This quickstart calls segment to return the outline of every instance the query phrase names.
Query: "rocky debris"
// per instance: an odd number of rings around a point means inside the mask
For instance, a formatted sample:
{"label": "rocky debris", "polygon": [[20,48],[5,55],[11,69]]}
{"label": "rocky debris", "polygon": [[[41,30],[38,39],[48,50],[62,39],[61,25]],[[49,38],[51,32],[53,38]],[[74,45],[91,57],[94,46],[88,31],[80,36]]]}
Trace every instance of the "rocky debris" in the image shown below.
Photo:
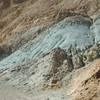
{"label": "rocky debris", "polygon": [[[23,87],[31,92],[35,95],[34,99],[39,100],[41,99],[46,100],[50,99],[51,100],[79,100],[100,99],[100,84],[99,86],[100,80],[100,24],[100,20],[99,16],[100,10],[100,4],[99,0],[13,0],[0,0],[0,60],[1,58],[0,65],[0,84],[7,85],[13,85],[19,87]],[[38,89],[37,96],[33,91]]]}
{"label": "rocky debris", "polygon": [[[35,74],[39,74],[39,73],[35,73],[35,69],[36,70],[41,70],[41,66],[42,68],[43,69],[45,70],[41,71],[41,75],[39,76],[43,76],[43,79],[41,79],[45,81],[42,83],[46,86],[52,87],[54,84],[54,86],[58,85],[59,82],[64,78],[67,73],[72,71],[73,69],[73,65],[72,60],[71,58],[67,56],[67,54],[63,49],[59,48],[56,48],[54,49],[47,55],[40,59],[38,59],[38,61],[32,66],[30,71],[32,71],[32,69],[34,69],[32,73],[34,72],[34,74],[32,76],[33,78],[35,75]],[[40,71],[36,71],[38,72]],[[45,62],[47,63],[44,63]],[[34,81],[34,78],[33,79]]]}
{"label": "rocky debris", "polygon": [[[60,87],[62,83],[60,82],[70,73],[74,71],[72,70],[78,69],[84,67],[89,63],[99,58],[99,51],[100,45],[98,44],[93,45],[95,46],[91,46],[85,50],[81,51],[78,47],[78,50],[76,45],[76,47],[72,47],[68,49],[69,51],[67,52],[63,49],[59,47],[54,49],[49,53],[41,57],[36,60],[31,61],[24,63],[12,68],[6,72],[9,74],[5,74],[4,77],[9,77],[3,80],[7,80],[8,83],[15,84],[15,81],[17,85],[26,84],[30,86],[36,87],[40,85],[40,84],[45,86],[42,87],[53,87],[57,86]],[[28,82],[26,81],[29,80]]]}
{"label": "rocky debris", "polygon": [[65,76],[67,73],[72,71],[73,70],[73,66],[72,59],[70,57],[69,58],[67,54],[63,49],[59,48],[57,48],[53,49],[50,53],[51,61],[52,66],[51,64],[50,74],[49,72],[50,76],[49,74],[50,78],[51,79],[49,79],[51,83],[52,86],[52,84],[56,84],[56,83],[61,81]]}
{"label": "rocky debris", "polygon": [[[56,48],[54,49],[48,54],[43,57],[36,60],[37,61],[28,62],[27,65],[25,64],[8,69],[7,73],[4,76],[3,74],[3,79],[5,80],[9,78],[9,80],[7,80],[7,83],[10,84],[15,84],[16,81],[16,85],[21,85],[27,83],[26,85],[32,86],[32,87],[36,87],[40,85],[40,84],[45,86],[42,87],[48,86],[46,87],[51,87],[56,86],[60,84],[61,85],[60,81],[66,76],[66,74],[70,73],[74,68],[73,67],[73,63],[71,57],[69,57],[65,51],[63,49],[59,48]],[[26,81],[29,80],[28,82]],[[41,69],[42,67],[42,71]],[[33,83],[33,86],[32,85]]]}
{"label": "rocky debris", "polygon": [[77,55],[73,56],[72,60],[73,58],[73,64],[75,69],[80,68],[85,66],[85,64],[83,60],[83,57],[80,55]]}
{"label": "rocky debris", "polygon": [[[27,78],[30,81],[26,84],[32,85],[33,83],[33,87],[39,86],[40,84],[43,85],[44,83],[44,87],[52,87],[59,86],[59,83],[61,86],[61,80],[63,80],[65,76],[73,71],[73,70],[78,69],[84,67],[89,63],[94,60],[99,58],[99,55],[96,53],[99,53],[99,43],[98,45],[88,48],[84,53],[80,52],[77,52],[77,48],[74,48],[74,53],[71,52],[73,52],[73,48],[69,55],[65,50],[64,50],[60,48],[59,47],[54,49],[49,53],[46,55],[42,57],[37,59],[37,60],[30,62],[26,62],[26,64],[25,64],[11,68],[10,72],[11,78],[13,75],[12,81],[16,81],[17,79],[18,84],[23,83],[23,84],[26,83]],[[93,52],[90,57],[88,54],[90,53],[88,52]],[[22,79],[21,75],[22,76],[23,76],[24,79]],[[20,79],[19,83],[18,81],[17,78],[18,79]],[[76,53],[75,55],[75,51],[76,49]],[[85,56],[86,58],[84,61]],[[24,80],[25,81],[22,81],[20,80]],[[79,48],[78,50],[80,51]],[[93,59],[91,60],[88,59]],[[9,74],[9,71],[8,72]],[[38,80],[35,80],[36,79]]]}
{"label": "rocky debris", "polygon": [[73,65],[75,69],[83,67],[88,63],[94,61],[96,59],[100,58],[100,52],[99,54],[100,48],[100,44],[96,43],[97,44],[91,45],[85,48],[87,49],[83,50],[80,49],[76,47],[78,46],[72,46],[68,49],[67,53],[70,57],[71,55],[71,57],[73,64]]}
{"label": "rocky debris", "polygon": [[90,48],[90,49],[85,52],[85,53],[87,57],[87,61],[85,62],[89,62],[94,60],[95,59],[99,58],[100,56],[99,52],[100,50],[100,45],[94,45],[94,46]]}
{"label": "rocky debris", "polygon": [[[89,100],[91,98],[94,100],[99,100],[100,98],[99,94],[100,92],[99,83],[100,85],[100,59],[94,61],[93,62],[88,64],[83,68],[81,68],[77,70],[73,71],[69,74],[69,73],[64,76],[62,80],[61,79],[62,85],[61,83],[56,81],[56,80],[51,81],[51,84],[46,85],[46,84],[47,80],[46,82],[45,80],[43,84],[45,84],[45,85],[41,85],[37,86],[36,89],[34,88],[32,88],[34,84],[32,84],[31,85],[31,90],[33,95],[34,93],[33,98],[36,98],[36,100],[39,100],[40,98],[44,100],[47,100],[47,98],[51,99],[55,100],[53,99],[60,100],[67,100],[65,99],[72,100]],[[42,67],[43,72],[43,73],[41,73],[42,71],[39,71],[39,68],[38,70],[36,66],[35,69],[33,66],[29,67],[30,71],[34,71],[31,69],[33,68],[35,72],[31,77],[31,80],[34,75],[38,73],[38,75],[40,74],[39,73],[45,77],[44,74],[49,72],[49,70],[44,71],[43,67],[46,68],[46,65],[43,64],[47,64],[45,63],[47,62],[43,63],[43,60],[49,62],[47,58],[50,57],[50,53],[48,57],[48,54],[46,57],[39,59],[41,61],[38,61],[38,67]],[[23,82],[25,86],[26,88],[29,83],[25,84],[27,83],[23,80],[23,81],[21,79],[23,77],[18,77],[19,73],[21,70],[22,69],[18,70],[16,76],[17,74],[17,77],[13,76],[15,80],[17,79],[15,78],[20,78],[21,81],[20,82]],[[34,80],[38,85],[38,81],[37,80],[41,77],[39,76],[35,79],[33,77],[33,83],[34,83]],[[5,84],[8,84],[10,81],[10,86],[12,82],[13,84],[13,81],[13,80],[9,81],[11,80],[7,80],[3,82],[9,82]],[[31,81],[27,79],[27,82],[29,82]],[[60,49],[62,53],[64,51]],[[64,61],[65,63],[62,64],[66,64],[66,62],[67,61]],[[39,89],[41,90],[36,90],[38,87]],[[51,68],[48,64],[49,69]],[[14,82],[18,82],[18,80],[16,81],[14,81]],[[41,87],[42,86],[42,90],[39,87]],[[58,48],[55,50],[59,50]],[[33,65],[32,63],[29,65]],[[39,93],[39,95],[37,94],[36,93]],[[53,52],[55,51],[54,49]],[[69,79],[67,78],[70,77]],[[59,94],[59,99],[58,97]],[[40,66],[41,65],[43,66]],[[35,76],[36,77],[37,75]],[[51,88],[48,88],[49,87]],[[55,87],[57,88],[54,88]],[[35,94],[34,92],[35,91]],[[43,92],[40,92],[41,91]]]}

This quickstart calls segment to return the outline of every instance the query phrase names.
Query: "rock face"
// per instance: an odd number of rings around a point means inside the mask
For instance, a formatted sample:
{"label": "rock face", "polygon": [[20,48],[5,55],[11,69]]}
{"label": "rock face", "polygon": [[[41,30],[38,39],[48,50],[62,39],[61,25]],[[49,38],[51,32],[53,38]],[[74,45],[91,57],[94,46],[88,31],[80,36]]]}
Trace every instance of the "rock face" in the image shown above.
{"label": "rock face", "polygon": [[[38,41],[34,44],[35,39],[31,41],[32,45],[30,47],[30,42],[27,43],[27,47],[26,46],[21,49],[20,49],[6,59],[3,60],[3,62],[0,62],[1,63],[0,66],[1,66],[5,67],[7,62],[8,64],[9,62],[9,66],[12,66],[13,62],[18,63],[16,64],[21,63],[22,63],[22,62],[24,58],[26,62],[27,59],[33,60],[31,59],[35,59],[49,52],[53,49],[59,47],[64,48],[62,49],[67,49],[71,46],[77,45],[77,48],[84,49],[88,46],[91,45],[93,45],[94,41],[94,37],[93,36],[90,32],[90,27],[91,23],[89,19],[84,19],[86,18],[79,16],[81,17],[75,17],[67,18],[57,24],[46,30],[40,33],[44,35],[40,35],[42,36],[36,38],[37,40]],[[29,50],[26,50],[26,48],[30,48]],[[24,53],[23,50],[26,51]],[[35,31],[33,30],[32,30],[33,32]],[[19,56],[22,55],[21,57]],[[10,62],[9,60],[10,57]],[[17,60],[16,58],[17,56]]]}
{"label": "rock face", "polygon": [[[53,50],[47,55],[46,55],[43,57],[26,65],[26,64],[24,65],[20,65],[13,68],[10,68],[4,76],[5,77],[9,77],[6,79],[10,79],[8,80],[8,84],[19,84],[20,86],[20,82],[21,80],[25,80],[23,82],[24,85],[26,81],[29,85],[35,84],[32,86],[35,87],[41,85],[45,85],[49,87],[50,87],[58,82],[60,82],[66,75],[66,74],[70,72],[74,69],[72,60],[63,49],[59,48],[57,48]],[[21,77],[23,73],[23,79]],[[27,82],[27,79],[29,79],[29,82]],[[9,82],[12,81],[11,83]],[[42,67],[42,71],[41,69]],[[21,83],[22,85],[22,82]]]}
{"label": "rock face", "polygon": [[[21,90],[29,93],[31,97],[35,100],[94,100],[99,100],[100,98],[99,94],[100,94],[100,64],[100,4],[99,0],[0,0],[0,85],[6,87],[10,85],[11,87],[15,86],[15,88],[20,87]],[[12,87],[11,92],[12,94],[13,89]],[[0,96],[1,99],[5,97]]]}

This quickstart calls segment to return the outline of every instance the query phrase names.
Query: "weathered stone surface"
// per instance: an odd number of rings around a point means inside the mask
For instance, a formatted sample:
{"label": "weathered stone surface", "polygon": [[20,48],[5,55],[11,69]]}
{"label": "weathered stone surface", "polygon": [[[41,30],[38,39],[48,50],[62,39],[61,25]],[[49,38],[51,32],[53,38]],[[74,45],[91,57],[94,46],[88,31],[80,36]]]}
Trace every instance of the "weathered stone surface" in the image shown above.
{"label": "weathered stone surface", "polygon": [[95,41],[96,43],[100,43],[100,18],[98,16],[94,23],[92,27],[93,33],[95,37]]}
{"label": "weathered stone surface", "polygon": [[83,57],[82,56],[77,54],[78,55],[76,55],[72,57],[73,61],[73,64],[75,69],[80,68],[85,66],[85,64],[83,60]]}
{"label": "weathered stone surface", "polygon": [[[25,65],[23,64],[19,66],[13,67],[15,68],[10,68],[3,77],[5,79],[3,80],[10,79],[6,81],[8,84],[15,84],[21,86],[19,85],[26,84],[26,82],[29,86],[36,87],[42,85],[42,86],[45,85],[49,87],[52,87],[54,84],[54,86],[58,85],[63,78],[74,69],[72,60],[63,49],[59,48],[54,48],[56,49],[53,49],[50,53],[43,57],[35,61],[25,64]],[[23,75],[23,80],[22,78]],[[28,80],[30,81],[27,81]]]}
{"label": "weathered stone surface", "polygon": [[[59,47],[66,49],[68,49],[71,45],[74,46],[72,45],[77,45],[78,48],[83,49],[87,46],[92,45],[93,45],[94,41],[93,42],[94,38],[90,32],[90,29],[91,21],[87,18],[81,16],[79,17],[76,16],[76,17],[67,18],[55,25],[45,31],[43,31],[40,36],[41,37],[37,37],[37,40],[32,40],[32,41],[27,43],[26,46],[22,47],[24,48],[17,51],[13,54],[1,62],[0,66],[1,66],[5,67],[7,62],[8,64],[9,62],[9,67],[12,66],[13,66],[13,62],[15,62],[16,64],[20,63],[19,64],[23,61],[24,58],[26,62],[27,59],[33,60],[31,59],[35,59],[49,52],[53,49]],[[28,51],[27,49],[28,47]],[[9,60],[10,58],[10,62]],[[23,63],[25,63],[24,61]]]}
{"label": "weathered stone surface", "polygon": [[[30,99],[39,100],[87,100],[92,99],[90,100],[100,99],[99,92],[100,94],[100,84],[99,86],[100,80],[100,24],[99,26],[100,20],[100,1],[98,0],[28,0],[25,2],[23,2],[27,0],[0,0],[0,60],[0,99],[6,99],[4,96],[5,94],[7,95],[7,100],[12,100],[12,98],[20,100],[22,98],[16,98],[24,96],[17,93],[18,97],[11,95],[11,94],[16,92],[13,87],[22,89],[27,93],[31,94],[32,98]],[[4,92],[8,89],[12,90],[8,94]],[[12,89],[8,88],[1,88],[10,85]],[[2,90],[3,89],[3,93]]]}

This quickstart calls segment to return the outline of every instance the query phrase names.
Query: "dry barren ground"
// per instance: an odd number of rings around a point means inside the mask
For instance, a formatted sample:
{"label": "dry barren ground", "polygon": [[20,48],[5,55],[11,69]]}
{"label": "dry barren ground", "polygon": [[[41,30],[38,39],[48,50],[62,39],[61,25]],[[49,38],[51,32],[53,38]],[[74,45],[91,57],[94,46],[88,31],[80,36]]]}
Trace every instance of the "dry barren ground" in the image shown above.
{"label": "dry barren ground", "polygon": [[32,100],[32,98],[23,92],[19,89],[15,88],[16,87],[10,86],[0,85],[0,100]]}

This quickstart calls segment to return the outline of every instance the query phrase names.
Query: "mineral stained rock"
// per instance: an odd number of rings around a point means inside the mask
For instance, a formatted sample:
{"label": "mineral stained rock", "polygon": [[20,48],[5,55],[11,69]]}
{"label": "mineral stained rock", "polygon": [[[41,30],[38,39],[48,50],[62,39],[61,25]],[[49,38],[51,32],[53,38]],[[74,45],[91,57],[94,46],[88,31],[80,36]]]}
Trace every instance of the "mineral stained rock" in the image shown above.
{"label": "mineral stained rock", "polygon": [[59,100],[100,100],[100,1],[98,0],[0,0],[0,100]]}

